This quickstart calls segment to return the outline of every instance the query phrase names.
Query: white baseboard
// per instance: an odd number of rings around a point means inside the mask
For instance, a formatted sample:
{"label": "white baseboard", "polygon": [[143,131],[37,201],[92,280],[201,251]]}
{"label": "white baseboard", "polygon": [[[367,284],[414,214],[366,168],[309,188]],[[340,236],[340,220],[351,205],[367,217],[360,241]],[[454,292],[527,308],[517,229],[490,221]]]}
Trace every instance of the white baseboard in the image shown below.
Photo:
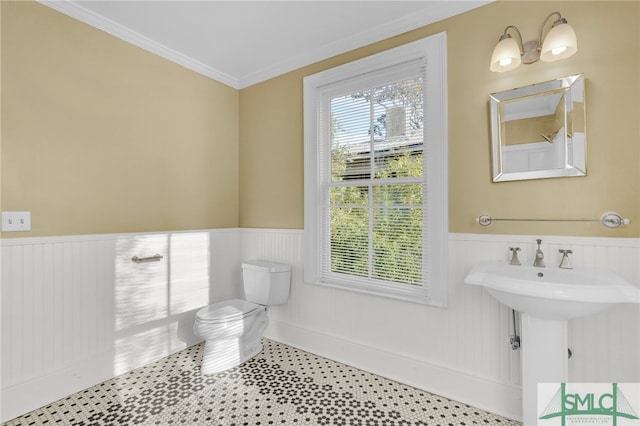
{"label": "white baseboard", "polygon": [[503,384],[488,380],[443,366],[428,363],[382,349],[363,345],[314,330],[297,327],[280,321],[271,321],[264,337],[334,360],[425,391],[458,401],[514,420],[521,421],[521,387]]}
{"label": "white baseboard", "polygon": [[4,422],[51,403],[113,377],[113,362],[115,354],[110,351],[88,359],[82,363],[23,382],[2,389],[1,398],[1,404],[0,421]]}
{"label": "white baseboard", "polygon": [[68,396],[115,377],[163,358],[171,354],[200,342],[198,338],[193,336],[191,322],[177,329],[175,333],[186,338],[180,346],[175,346],[169,349],[164,344],[162,348],[153,346],[147,348],[146,356],[138,360],[133,360],[124,368],[118,360],[123,354],[118,355],[115,350],[108,351],[93,355],[83,361],[67,367],[39,375],[29,380],[2,388],[0,395],[0,423],[4,422],[55,402]]}

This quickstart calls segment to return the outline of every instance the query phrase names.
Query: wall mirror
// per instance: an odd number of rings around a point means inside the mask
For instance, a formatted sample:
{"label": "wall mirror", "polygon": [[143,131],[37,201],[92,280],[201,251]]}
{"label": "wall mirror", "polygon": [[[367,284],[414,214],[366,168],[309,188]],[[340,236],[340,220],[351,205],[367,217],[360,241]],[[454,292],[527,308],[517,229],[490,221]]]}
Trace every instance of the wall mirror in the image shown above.
{"label": "wall mirror", "polygon": [[585,101],[584,92],[584,74],[580,74],[506,91],[490,94],[490,103],[492,135],[492,169],[494,182],[559,177],[582,176],[586,175]]}

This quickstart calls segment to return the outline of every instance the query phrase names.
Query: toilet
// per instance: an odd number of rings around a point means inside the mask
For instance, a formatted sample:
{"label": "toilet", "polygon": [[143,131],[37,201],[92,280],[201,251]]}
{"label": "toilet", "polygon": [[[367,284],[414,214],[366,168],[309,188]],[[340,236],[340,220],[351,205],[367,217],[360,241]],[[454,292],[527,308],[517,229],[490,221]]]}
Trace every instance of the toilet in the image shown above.
{"label": "toilet", "polygon": [[242,262],[242,275],[245,299],[232,299],[208,305],[197,312],[193,330],[197,337],[205,341],[201,372],[206,375],[222,371],[239,365],[258,354],[262,349],[262,335],[268,324],[267,306],[284,304],[288,299],[291,277],[291,266],[285,264],[257,260]]}

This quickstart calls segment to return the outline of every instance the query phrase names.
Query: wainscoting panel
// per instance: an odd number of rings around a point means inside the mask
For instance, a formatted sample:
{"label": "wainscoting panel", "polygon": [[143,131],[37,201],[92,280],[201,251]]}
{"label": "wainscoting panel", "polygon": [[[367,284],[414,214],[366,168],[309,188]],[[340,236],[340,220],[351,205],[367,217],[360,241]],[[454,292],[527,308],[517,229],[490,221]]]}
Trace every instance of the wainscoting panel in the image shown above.
{"label": "wainscoting panel", "polygon": [[[521,417],[519,352],[511,350],[508,337],[513,333],[512,312],[476,287],[463,284],[464,275],[476,261],[508,258],[508,247],[520,246],[522,262],[533,262],[535,236],[508,235],[449,234],[449,307],[439,308],[303,283],[302,230],[244,229],[225,229],[182,232],[3,239],[1,243],[1,323],[2,421],[179,350],[197,342],[191,328],[196,310],[207,303],[242,296],[240,262],[249,259],[265,259],[293,265],[291,294],[287,304],[270,307],[266,337],[411,385],[515,419]],[[570,344],[574,355],[570,362],[571,382],[640,382],[640,306],[627,304],[587,319],[570,322]],[[560,262],[559,248],[573,249],[572,264],[608,267],[636,285],[640,284],[640,239],[631,239],[542,236],[546,262],[550,265]],[[160,262],[131,263],[131,256],[151,256],[157,254],[164,256]]]}
{"label": "wainscoting panel", "polygon": [[91,354],[106,350],[113,335],[112,325],[102,319],[112,317],[113,306],[107,302],[113,286],[114,268],[113,260],[104,254],[113,252],[113,239],[96,239],[90,240],[45,242],[18,244],[8,244],[3,240],[2,255],[2,339],[3,346],[2,367],[3,388],[29,380],[60,368],[65,365],[77,363]]}
{"label": "wainscoting panel", "polygon": [[[508,259],[510,247],[522,247],[521,259],[532,264],[536,237],[515,235],[450,234],[449,257],[449,307],[437,308],[304,283],[302,276],[302,230],[284,230],[242,229],[241,234],[241,256],[262,258],[293,264],[293,278],[291,296],[287,304],[270,308],[270,325],[266,333],[267,337],[433,392],[516,419],[521,416],[519,351],[511,350],[509,338],[513,331],[512,311],[494,300],[478,287],[465,285],[462,280],[473,263],[484,260]],[[625,305],[588,319],[572,321],[570,325],[573,357],[570,363],[572,381],[623,382],[640,382],[640,311],[638,305]],[[559,247],[574,250],[573,263],[610,268],[638,286],[639,280],[639,239],[585,238],[542,236],[546,263],[552,265],[560,262]]]}
{"label": "wainscoting panel", "polygon": [[[234,229],[142,234],[71,236],[41,238],[3,239],[1,248],[2,310],[1,348],[2,393],[0,419],[4,421],[119,374],[126,372],[185,348],[197,342],[192,330],[196,310],[214,300],[218,300],[232,294],[239,295],[237,283],[229,279],[229,263],[237,263],[238,232]],[[146,257],[157,255],[163,256],[160,261],[133,263],[132,256]],[[213,280],[212,264],[219,268],[215,273],[223,279]],[[217,257],[211,255],[215,249]]]}

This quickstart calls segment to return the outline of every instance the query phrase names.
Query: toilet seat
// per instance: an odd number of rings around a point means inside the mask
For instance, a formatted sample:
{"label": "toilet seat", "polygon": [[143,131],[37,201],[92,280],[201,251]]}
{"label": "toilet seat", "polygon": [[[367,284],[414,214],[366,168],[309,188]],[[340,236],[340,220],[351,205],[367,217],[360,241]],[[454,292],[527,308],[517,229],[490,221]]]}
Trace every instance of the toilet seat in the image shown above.
{"label": "toilet seat", "polygon": [[240,299],[231,299],[209,305],[201,309],[196,313],[196,317],[199,322],[211,324],[218,323],[223,323],[236,320],[240,320],[250,316],[261,310],[265,309],[264,306]]}

